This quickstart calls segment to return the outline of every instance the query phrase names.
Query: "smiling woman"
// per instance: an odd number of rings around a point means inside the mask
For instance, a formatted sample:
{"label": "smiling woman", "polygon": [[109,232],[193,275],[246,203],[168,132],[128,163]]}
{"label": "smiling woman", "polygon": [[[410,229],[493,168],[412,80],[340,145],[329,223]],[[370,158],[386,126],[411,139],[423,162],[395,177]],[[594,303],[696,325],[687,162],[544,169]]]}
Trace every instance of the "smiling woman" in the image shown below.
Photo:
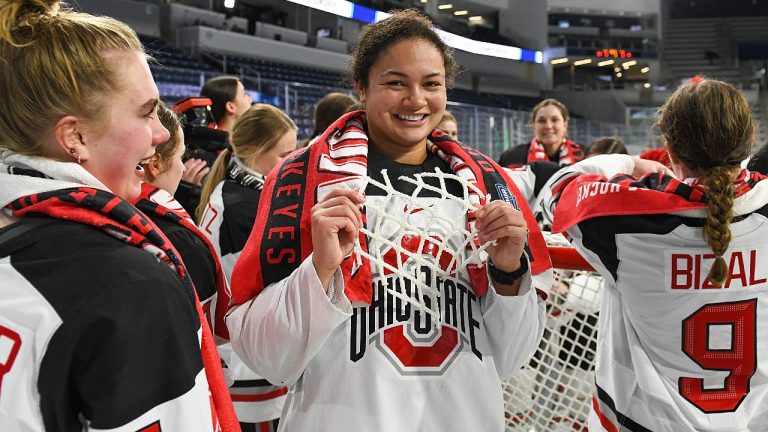
{"label": "smiling woman", "polygon": [[4,220],[0,225],[0,338],[11,346],[0,371],[0,422],[6,430],[81,431],[95,429],[145,430],[174,428],[197,431],[237,430],[212,338],[184,266],[167,238],[146,216],[129,203],[140,195],[143,167],[154,154],[154,147],[170,137],[157,118],[158,92],[147,65],[146,55],[134,31],[118,21],[62,9],[57,1],[1,1],[0,6],[0,180],[0,204]]}
{"label": "smiling woman", "polygon": [[[446,91],[459,69],[452,52],[437,35],[427,17],[409,9],[365,28],[350,61],[350,75],[365,109],[343,115],[310,146],[288,156],[267,176],[251,236],[233,270],[232,285],[236,307],[226,320],[234,349],[249,367],[270,382],[290,385],[280,427],[286,430],[351,430],[357,427],[372,431],[457,430],[503,431],[504,417],[500,381],[527,361],[543,333],[544,307],[534,288],[548,289],[547,258],[535,250],[530,262],[525,254],[527,227],[531,227],[530,244],[543,243],[534,220],[514,185],[495,162],[435,129],[445,113]],[[488,252],[472,264],[453,266],[432,254],[438,245],[467,244],[467,239]],[[427,320],[414,301],[448,312]],[[418,275],[417,286],[428,286],[423,292],[393,273]],[[456,202],[472,202],[466,192],[466,182],[476,191],[477,205],[457,206]],[[451,254],[464,263],[471,252],[460,247]],[[364,258],[367,251],[384,251],[385,260]],[[464,229],[446,229],[445,217]],[[407,257],[423,255],[429,266]],[[446,175],[421,176],[438,170]],[[515,200],[523,205],[519,211],[512,204]]]}
{"label": "smiling woman", "polygon": [[540,102],[533,108],[531,116],[527,125],[534,130],[535,135],[530,144],[522,144],[506,150],[499,158],[499,164],[505,167],[514,168],[535,162],[553,162],[562,167],[571,165],[583,159],[584,153],[581,146],[567,138],[569,114],[565,105],[555,99],[549,98]]}

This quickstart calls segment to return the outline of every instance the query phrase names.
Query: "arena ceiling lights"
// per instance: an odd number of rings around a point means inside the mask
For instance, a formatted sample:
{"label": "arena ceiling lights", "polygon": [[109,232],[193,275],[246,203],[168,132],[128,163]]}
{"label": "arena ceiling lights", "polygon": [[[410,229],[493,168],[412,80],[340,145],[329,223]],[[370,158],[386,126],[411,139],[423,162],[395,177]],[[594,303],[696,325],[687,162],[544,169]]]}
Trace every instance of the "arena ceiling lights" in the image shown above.
{"label": "arena ceiling lights", "polygon": [[[516,47],[477,41],[438,29],[435,29],[446,44],[456,49],[476,54],[520,61],[531,62],[539,64],[543,63],[543,51],[524,49]],[[367,23],[378,22],[390,16],[390,14],[352,3],[346,0],[286,0],[290,2],[343,17],[353,19]]]}

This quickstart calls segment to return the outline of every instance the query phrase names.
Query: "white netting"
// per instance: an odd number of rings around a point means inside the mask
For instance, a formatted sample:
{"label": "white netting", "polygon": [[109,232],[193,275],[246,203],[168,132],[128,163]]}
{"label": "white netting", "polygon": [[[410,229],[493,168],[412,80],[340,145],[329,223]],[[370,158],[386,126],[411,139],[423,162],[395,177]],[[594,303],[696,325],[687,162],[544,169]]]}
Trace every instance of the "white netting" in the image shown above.
{"label": "white netting", "polygon": [[[485,249],[490,243],[478,245],[474,223],[467,224],[464,217],[456,221],[445,213],[445,202],[452,202],[464,214],[472,213],[477,205],[485,203],[489,198],[474,184],[461,176],[439,172],[418,174],[413,178],[403,176],[398,178],[415,186],[414,192],[408,196],[394,189],[386,170],[382,170],[384,184],[369,177],[365,178],[362,191],[370,184],[385,192],[385,201],[375,205],[371,202],[366,202],[367,220],[376,222],[360,230],[368,237],[368,252],[363,251],[359,244],[355,245],[354,252],[357,257],[366,257],[381,271],[385,269],[396,275],[402,287],[408,281],[415,290],[414,295],[407,295],[395,289],[386,288],[389,293],[428,314],[434,322],[440,322],[439,291],[422,281],[418,273],[412,273],[409,269],[427,266],[439,277],[445,277],[459,269],[471,264],[480,265],[486,258]],[[420,211],[420,223],[411,225],[402,213],[403,203],[407,212]],[[461,187],[461,196],[455,196],[448,192],[445,181],[456,181]],[[437,195],[428,207],[418,196],[425,191],[430,191]],[[438,185],[434,186],[424,182],[428,178],[437,179]],[[418,244],[402,247],[409,239],[416,239]],[[435,299],[427,304],[424,299],[425,295]],[[404,266],[403,262],[412,261],[415,265]]]}
{"label": "white netting", "polygon": [[[597,337],[597,314],[604,281],[602,277],[593,272],[569,270],[555,267],[555,281],[547,300],[547,322],[544,336],[532,360],[510,379],[502,384],[505,400],[506,431],[544,432],[549,431],[585,431],[594,387],[594,361]],[[543,232],[549,246],[564,246],[569,244],[563,237]]]}

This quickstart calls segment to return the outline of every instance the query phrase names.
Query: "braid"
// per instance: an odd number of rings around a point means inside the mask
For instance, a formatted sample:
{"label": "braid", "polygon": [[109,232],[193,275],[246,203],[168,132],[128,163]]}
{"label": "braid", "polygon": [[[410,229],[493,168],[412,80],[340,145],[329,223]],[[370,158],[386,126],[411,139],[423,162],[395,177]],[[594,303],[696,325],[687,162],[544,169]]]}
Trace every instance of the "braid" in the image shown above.
{"label": "braid", "polygon": [[728,268],[723,256],[727,250],[732,237],[729,227],[733,209],[734,193],[732,181],[732,174],[733,168],[723,167],[713,167],[702,179],[709,189],[708,195],[709,211],[705,224],[704,229],[707,242],[714,252],[716,259],[708,275],[709,280],[715,285],[722,286],[725,282],[728,275]]}

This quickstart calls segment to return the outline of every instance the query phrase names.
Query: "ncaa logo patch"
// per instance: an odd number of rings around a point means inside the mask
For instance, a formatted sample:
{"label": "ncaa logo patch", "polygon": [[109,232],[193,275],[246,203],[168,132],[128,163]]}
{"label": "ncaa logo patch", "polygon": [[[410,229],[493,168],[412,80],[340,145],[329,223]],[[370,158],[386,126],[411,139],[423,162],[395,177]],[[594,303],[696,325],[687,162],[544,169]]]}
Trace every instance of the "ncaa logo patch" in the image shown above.
{"label": "ncaa logo patch", "polygon": [[506,202],[511,204],[516,210],[520,210],[517,201],[516,197],[511,193],[505,184],[496,183],[495,186],[500,198]]}

